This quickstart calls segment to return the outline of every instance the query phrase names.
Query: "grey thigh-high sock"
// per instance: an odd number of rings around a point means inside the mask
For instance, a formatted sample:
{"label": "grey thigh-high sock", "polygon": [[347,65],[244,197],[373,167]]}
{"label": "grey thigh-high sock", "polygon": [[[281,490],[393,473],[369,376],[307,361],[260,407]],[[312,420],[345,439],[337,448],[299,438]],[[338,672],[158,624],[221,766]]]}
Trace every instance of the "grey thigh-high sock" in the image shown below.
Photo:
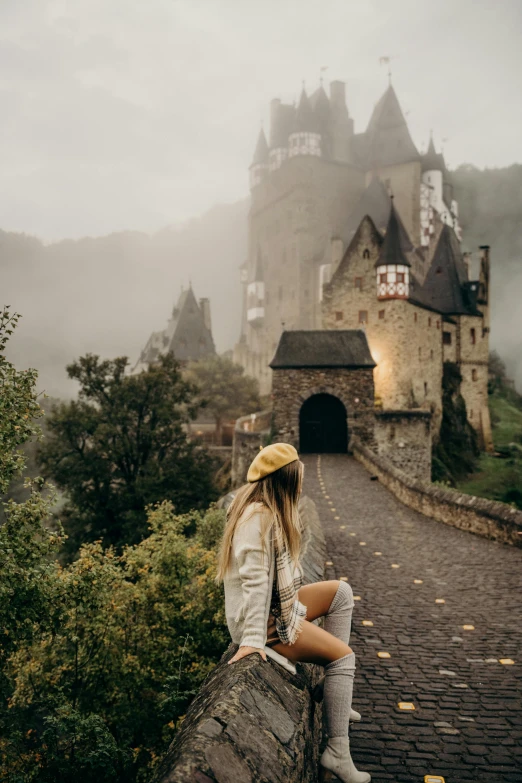
{"label": "grey thigh-high sock", "polygon": [[338,588],[325,617],[323,626],[325,630],[344,642],[345,644],[349,645],[352,615],[354,606],[353,592],[351,586],[345,582],[340,581]]}
{"label": "grey thigh-high sock", "polygon": [[328,737],[346,737],[348,732],[350,712],[352,701],[354,677],[355,673],[355,656],[353,652],[328,664],[325,668],[324,703],[326,726]]}

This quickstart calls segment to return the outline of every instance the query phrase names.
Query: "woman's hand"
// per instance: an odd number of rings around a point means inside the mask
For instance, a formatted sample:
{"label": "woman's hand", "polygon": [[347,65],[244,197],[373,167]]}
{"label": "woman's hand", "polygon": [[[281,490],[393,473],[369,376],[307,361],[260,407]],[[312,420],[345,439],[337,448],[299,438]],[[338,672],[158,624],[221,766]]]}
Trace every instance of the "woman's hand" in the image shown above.
{"label": "woman's hand", "polygon": [[266,654],[264,649],[247,646],[241,646],[236,653],[228,662],[228,665],[238,661],[243,658],[255,652],[259,653],[264,661],[267,661]]}

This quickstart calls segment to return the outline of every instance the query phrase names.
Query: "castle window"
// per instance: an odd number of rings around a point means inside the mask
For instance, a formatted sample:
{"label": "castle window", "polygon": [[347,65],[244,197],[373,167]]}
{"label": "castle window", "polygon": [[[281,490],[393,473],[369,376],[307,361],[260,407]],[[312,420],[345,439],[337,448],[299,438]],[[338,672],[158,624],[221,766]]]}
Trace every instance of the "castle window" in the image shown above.
{"label": "castle window", "polygon": [[338,321],[342,320],[343,318],[343,312],[341,311],[336,311],[335,314],[335,320]]}
{"label": "castle window", "polygon": [[355,280],[355,288],[358,290],[362,290],[362,277],[356,277]]}
{"label": "castle window", "polygon": [[386,284],[387,282],[387,273],[381,273],[379,276],[379,280],[380,284]]}
{"label": "castle window", "polygon": [[436,328],[439,329],[440,329],[440,320],[437,320],[436,324]]}
{"label": "castle window", "polygon": [[474,368],[472,370],[472,381],[477,381],[478,378],[477,374],[477,370]]}
{"label": "castle window", "polygon": [[434,356],[434,352],[432,348],[430,351],[430,359],[433,360]]}
{"label": "castle window", "polygon": [[414,312],[414,322],[416,323],[418,319],[418,316],[417,312]]}
{"label": "castle window", "polygon": [[427,396],[428,392],[428,386],[427,382],[424,382],[424,395]]}
{"label": "castle window", "polygon": [[469,413],[469,419],[472,420],[473,418],[473,409],[471,409]]}
{"label": "castle window", "polygon": [[428,320],[428,327],[431,327],[432,321],[431,317],[429,317]]}
{"label": "castle window", "polygon": [[475,328],[471,328],[470,330],[470,334],[471,344],[474,345],[476,344],[476,332]]}
{"label": "castle window", "polygon": [[358,322],[361,324],[367,324],[368,322],[368,311],[362,310],[363,311],[359,311],[359,315]]}
{"label": "castle window", "polygon": [[369,249],[365,248],[363,252],[363,259],[369,259],[370,257],[370,253]]}
{"label": "castle window", "polygon": [[405,274],[402,272],[397,272],[397,283],[404,283],[405,279]]}
{"label": "castle window", "polygon": [[378,314],[378,316],[380,320],[384,320],[385,316],[385,312],[384,310],[380,310]]}
{"label": "castle window", "polygon": [[443,344],[446,345],[451,345],[452,343],[452,336],[451,332],[448,332],[444,331],[443,334]]}

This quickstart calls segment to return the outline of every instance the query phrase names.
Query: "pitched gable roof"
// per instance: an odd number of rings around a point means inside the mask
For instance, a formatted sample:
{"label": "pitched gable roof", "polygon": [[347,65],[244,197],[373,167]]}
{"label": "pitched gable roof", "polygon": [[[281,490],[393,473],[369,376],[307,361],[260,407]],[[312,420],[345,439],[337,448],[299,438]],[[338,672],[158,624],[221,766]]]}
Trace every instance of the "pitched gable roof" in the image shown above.
{"label": "pitched gable roof", "polygon": [[446,315],[457,315],[461,314],[480,315],[475,304],[475,293],[469,280],[457,238],[452,228],[444,224],[441,230],[437,245],[423,285],[415,288],[410,299]]}
{"label": "pitched gable roof", "polygon": [[372,368],[376,366],[370,352],[365,333],[361,330],[295,330],[297,331],[283,331],[275,355],[269,366],[273,369],[310,368]]}
{"label": "pitched gable roof", "polygon": [[350,262],[351,256],[365,234],[369,237],[370,241],[382,245],[383,239],[374,222],[369,215],[365,215],[360,222],[345,251],[342,258],[333,274],[330,282],[325,285],[325,290],[335,286],[337,278],[344,274],[345,269]]}
{"label": "pitched gable roof", "polygon": [[390,212],[391,200],[387,190],[381,179],[376,176],[374,176],[352,211],[349,216],[341,232],[341,237],[345,243],[349,243],[363,219],[366,215],[370,216],[377,229],[384,231],[388,221]]}
{"label": "pitched gable roof", "polygon": [[317,132],[319,129],[319,124],[311,103],[303,87],[301,94],[299,104],[296,111],[293,132]]}
{"label": "pitched gable roof", "polygon": [[436,170],[445,173],[447,172],[444,158],[442,154],[436,152],[432,136],[430,136],[430,140],[427,152],[422,157],[422,171]]}

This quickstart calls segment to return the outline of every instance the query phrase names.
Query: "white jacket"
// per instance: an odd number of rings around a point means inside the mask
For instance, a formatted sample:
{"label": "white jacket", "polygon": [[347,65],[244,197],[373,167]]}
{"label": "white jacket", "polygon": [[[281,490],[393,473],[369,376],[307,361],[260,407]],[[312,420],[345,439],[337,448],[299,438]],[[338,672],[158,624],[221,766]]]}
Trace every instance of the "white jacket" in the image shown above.
{"label": "white jacket", "polygon": [[264,648],[267,637],[267,625],[271,601],[274,576],[275,558],[273,545],[270,532],[268,536],[266,550],[263,555],[261,532],[262,514],[267,512],[261,504],[254,504],[259,509],[252,512],[251,504],[245,511],[244,518],[251,514],[246,521],[239,520],[232,541],[232,550],[229,568],[224,579],[226,620],[232,641],[242,646]]}

